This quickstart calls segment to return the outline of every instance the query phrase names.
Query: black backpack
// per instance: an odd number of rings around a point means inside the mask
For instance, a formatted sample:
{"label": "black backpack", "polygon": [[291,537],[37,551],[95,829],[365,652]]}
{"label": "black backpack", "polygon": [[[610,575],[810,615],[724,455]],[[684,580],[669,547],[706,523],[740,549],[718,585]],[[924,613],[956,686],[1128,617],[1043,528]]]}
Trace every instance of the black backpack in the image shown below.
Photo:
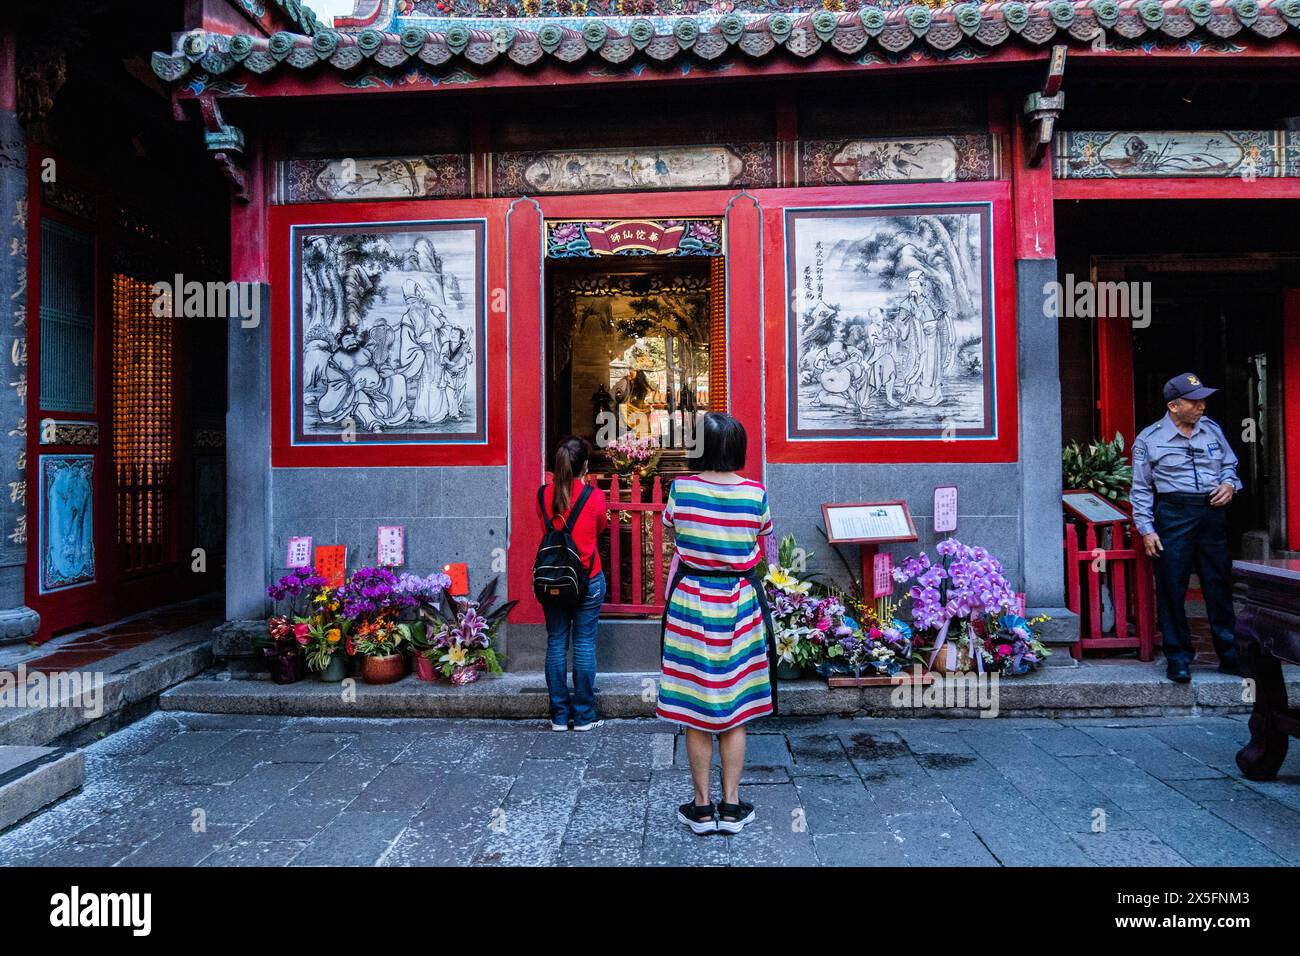
{"label": "black backpack", "polygon": [[591,574],[590,566],[583,564],[572,535],[573,527],[592,491],[592,486],[586,485],[574,504],[562,528],[554,528],[554,516],[547,513],[544,498],[545,485],[538,491],[539,507],[549,526],[539,545],[533,571],[533,587],[536,598],[541,604],[572,608],[586,598]]}

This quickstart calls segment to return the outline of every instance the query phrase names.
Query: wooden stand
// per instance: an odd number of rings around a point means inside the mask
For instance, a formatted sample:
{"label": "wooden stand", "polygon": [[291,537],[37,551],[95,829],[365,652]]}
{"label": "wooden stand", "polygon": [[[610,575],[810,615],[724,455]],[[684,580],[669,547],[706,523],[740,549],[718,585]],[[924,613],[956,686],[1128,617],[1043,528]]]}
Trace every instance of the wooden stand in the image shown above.
{"label": "wooden stand", "polygon": [[1281,662],[1300,664],[1300,582],[1300,560],[1234,561],[1234,577],[1247,584],[1246,606],[1238,617],[1235,631],[1238,655],[1243,675],[1255,681],[1255,700],[1249,727],[1252,739],[1236,756],[1237,764],[1246,778],[1259,781],[1274,779],[1287,754],[1290,735],[1300,738],[1300,709],[1289,707]]}

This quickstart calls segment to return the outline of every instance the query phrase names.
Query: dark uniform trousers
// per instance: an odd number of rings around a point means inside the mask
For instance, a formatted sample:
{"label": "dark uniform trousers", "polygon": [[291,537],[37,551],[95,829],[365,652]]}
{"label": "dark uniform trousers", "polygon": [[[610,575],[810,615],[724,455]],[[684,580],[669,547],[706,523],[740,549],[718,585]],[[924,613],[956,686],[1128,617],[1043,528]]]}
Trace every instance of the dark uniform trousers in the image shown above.
{"label": "dark uniform trousers", "polygon": [[1159,625],[1163,635],[1163,648],[1169,661],[1191,662],[1194,654],[1185,608],[1185,598],[1193,566],[1198,571],[1215,649],[1223,663],[1237,661],[1234,640],[1235,618],[1231,587],[1231,563],[1227,538],[1226,508],[1209,506],[1207,494],[1157,494],[1153,515],[1155,528],[1164,549],[1154,561]]}

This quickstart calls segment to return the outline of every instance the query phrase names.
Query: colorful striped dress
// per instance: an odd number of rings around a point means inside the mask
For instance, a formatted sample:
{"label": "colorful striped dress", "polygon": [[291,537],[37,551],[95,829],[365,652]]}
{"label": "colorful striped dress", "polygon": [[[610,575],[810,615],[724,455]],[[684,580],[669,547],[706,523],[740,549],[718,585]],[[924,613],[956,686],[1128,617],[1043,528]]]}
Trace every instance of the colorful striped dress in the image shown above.
{"label": "colorful striped dress", "polygon": [[[657,716],[704,731],[721,732],[773,711],[765,630],[761,607],[752,585],[744,578],[709,578],[685,573],[672,593],[666,609],[663,657]],[[675,479],[665,507],[663,523],[675,529],[677,554],[683,565],[704,570],[749,571],[760,559],[759,536],[773,533],[766,491],[760,483],[747,480],[737,484],[724,484],[693,477]]]}

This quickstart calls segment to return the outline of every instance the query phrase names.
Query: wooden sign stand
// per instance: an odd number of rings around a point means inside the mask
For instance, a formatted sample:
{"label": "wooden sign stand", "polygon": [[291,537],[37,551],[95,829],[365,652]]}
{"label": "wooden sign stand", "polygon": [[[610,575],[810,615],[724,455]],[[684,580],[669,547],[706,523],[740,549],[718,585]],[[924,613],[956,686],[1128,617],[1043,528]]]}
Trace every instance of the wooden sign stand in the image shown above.
{"label": "wooden sign stand", "polygon": [[[873,593],[874,589],[869,582],[873,582],[875,560],[881,544],[913,542],[919,539],[906,501],[896,501],[822,504],[824,526],[828,542],[833,545],[854,544],[860,545],[863,598],[883,596]],[[894,533],[865,536],[836,537],[831,513],[838,510],[854,511],[864,510],[870,513],[893,511],[896,517]]]}

